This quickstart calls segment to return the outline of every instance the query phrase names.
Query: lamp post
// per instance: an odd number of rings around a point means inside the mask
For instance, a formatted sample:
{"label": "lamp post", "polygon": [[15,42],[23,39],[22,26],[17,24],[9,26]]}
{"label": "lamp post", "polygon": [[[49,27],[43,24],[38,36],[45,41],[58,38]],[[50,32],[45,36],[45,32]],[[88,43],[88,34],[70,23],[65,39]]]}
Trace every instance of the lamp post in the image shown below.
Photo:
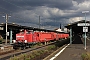
{"label": "lamp post", "polygon": [[[90,12],[88,11],[83,11],[81,12],[85,14],[85,28],[86,26],[86,13]],[[86,29],[85,31],[85,51],[86,49]]]}

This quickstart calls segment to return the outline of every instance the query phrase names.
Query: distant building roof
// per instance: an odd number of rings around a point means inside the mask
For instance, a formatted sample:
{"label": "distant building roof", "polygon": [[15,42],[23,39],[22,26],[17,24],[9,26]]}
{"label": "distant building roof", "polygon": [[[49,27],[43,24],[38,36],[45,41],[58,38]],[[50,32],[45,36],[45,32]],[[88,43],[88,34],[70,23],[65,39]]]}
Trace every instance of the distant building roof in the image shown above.
{"label": "distant building roof", "polygon": [[55,30],[59,32],[64,32],[59,28],[57,29]]}

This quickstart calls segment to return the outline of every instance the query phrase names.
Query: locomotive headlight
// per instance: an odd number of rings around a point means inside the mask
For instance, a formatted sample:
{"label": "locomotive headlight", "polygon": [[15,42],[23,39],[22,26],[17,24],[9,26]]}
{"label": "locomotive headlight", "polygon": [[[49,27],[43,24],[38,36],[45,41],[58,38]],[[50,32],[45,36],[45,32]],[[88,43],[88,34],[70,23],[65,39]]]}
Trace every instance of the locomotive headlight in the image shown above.
{"label": "locomotive headlight", "polygon": [[23,41],[26,43],[27,43],[27,40]]}
{"label": "locomotive headlight", "polygon": [[16,43],[16,40],[13,40],[13,43]]}

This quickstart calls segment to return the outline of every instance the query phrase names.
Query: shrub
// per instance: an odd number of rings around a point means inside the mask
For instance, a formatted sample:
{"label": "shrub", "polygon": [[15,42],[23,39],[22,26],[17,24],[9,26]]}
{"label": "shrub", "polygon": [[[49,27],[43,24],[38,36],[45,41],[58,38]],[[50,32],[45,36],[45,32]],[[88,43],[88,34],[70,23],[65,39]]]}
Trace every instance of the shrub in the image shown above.
{"label": "shrub", "polygon": [[0,44],[2,44],[3,38],[0,38]]}
{"label": "shrub", "polygon": [[81,56],[83,60],[90,60],[90,53],[83,53]]}
{"label": "shrub", "polygon": [[48,48],[48,50],[52,50],[57,46],[53,45],[50,45]]}
{"label": "shrub", "polygon": [[33,54],[30,54],[30,58],[32,59],[36,56],[33,56]]}
{"label": "shrub", "polygon": [[44,53],[44,50],[40,50],[40,51],[37,52],[41,54]]}
{"label": "shrub", "polygon": [[22,54],[17,57],[15,56],[10,58],[10,60],[32,60],[37,57],[44,54],[52,51],[52,50],[56,48],[56,46],[55,45],[51,45],[49,46],[43,50],[36,50],[29,53]]}

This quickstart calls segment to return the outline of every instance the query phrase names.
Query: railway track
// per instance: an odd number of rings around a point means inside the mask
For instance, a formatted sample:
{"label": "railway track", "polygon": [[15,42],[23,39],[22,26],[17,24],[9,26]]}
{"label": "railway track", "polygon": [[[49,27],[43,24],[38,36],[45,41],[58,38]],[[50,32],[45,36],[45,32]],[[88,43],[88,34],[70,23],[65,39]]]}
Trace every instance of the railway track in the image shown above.
{"label": "railway track", "polygon": [[51,43],[47,45],[39,46],[34,48],[30,48],[23,50],[15,50],[4,53],[3,52],[0,56],[0,60],[6,60],[10,58],[11,57],[12,57],[25,53],[30,52],[35,50],[39,50],[44,48],[57,42],[52,42],[54,43]]}
{"label": "railway track", "polygon": [[[54,42],[47,44],[49,45],[44,45],[36,47],[26,49],[22,50],[16,50],[10,51],[6,53],[2,53],[0,56],[0,60],[9,60],[9,58],[20,55],[21,54],[26,53],[37,50],[43,49],[50,45],[52,45],[58,42],[56,41]],[[62,46],[63,45],[65,44],[62,44],[62,42],[65,42],[69,40],[67,39],[65,40],[59,40],[57,41],[61,42]]]}

